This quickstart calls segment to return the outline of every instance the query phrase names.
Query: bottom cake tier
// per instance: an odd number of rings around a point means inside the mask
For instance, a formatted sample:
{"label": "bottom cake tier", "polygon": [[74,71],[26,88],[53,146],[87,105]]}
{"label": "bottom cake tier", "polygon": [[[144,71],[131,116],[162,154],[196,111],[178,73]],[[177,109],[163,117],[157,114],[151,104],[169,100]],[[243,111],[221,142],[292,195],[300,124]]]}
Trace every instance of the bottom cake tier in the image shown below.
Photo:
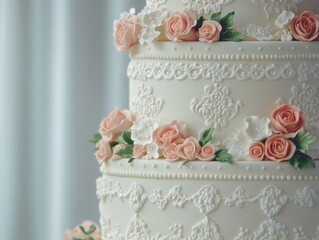
{"label": "bottom cake tier", "polygon": [[214,162],[169,162],[161,160],[137,160],[130,164],[126,158],[118,161],[109,161],[101,166],[102,175],[97,181],[97,194],[100,201],[100,219],[103,240],[122,240],[126,239],[143,240],[207,240],[211,239],[242,240],[319,240],[319,169],[305,170],[300,171],[292,168],[289,163],[257,162],[237,162],[233,165]]}

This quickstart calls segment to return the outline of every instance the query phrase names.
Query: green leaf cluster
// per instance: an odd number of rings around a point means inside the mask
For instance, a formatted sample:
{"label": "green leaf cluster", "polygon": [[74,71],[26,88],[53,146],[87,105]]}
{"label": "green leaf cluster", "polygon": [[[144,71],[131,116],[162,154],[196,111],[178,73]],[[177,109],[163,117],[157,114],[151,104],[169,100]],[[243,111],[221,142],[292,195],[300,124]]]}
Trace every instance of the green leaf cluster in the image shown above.
{"label": "green leaf cluster", "polygon": [[316,165],[314,160],[308,155],[306,153],[309,149],[311,144],[315,142],[318,139],[307,132],[301,132],[293,139],[292,140],[294,143],[297,149],[293,157],[289,161],[293,168],[298,169],[311,169],[316,168]]}
{"label": "green leaf cluster", "polygon": [[81,226],[79,227],[85,236],[87,236],[90,238],[76,237],[72,237],[71,240],[83,240],[87,239],[90,240],[94,240],[94,238],[89,236],[94,233],[96,229],[96,226],[92,224],[87,232],[86,230],[85,230],[83,226]]}
{"label": "green leaf cluster", "polygon": [[[211,14],[210,20],[218,22],[221,24],[222,28],[221,34],[220,41],[231,41],[238,42],[243,40],[247,38],[246,37],[245,35],[235,30],[234,31],[233,25],[235,13],[234,11],[227,14],[223,17],[221,16],[221,12]],[[202,27],[203,23],[206,19],[205,18],[201,16],[198,20],[196,25],[195,28],[197,32],[201,27]]]}
{"label": "green leaf cluster", "polygon": [[213,138],[214,129],[210,128],[206,130],[201,134],[199,142],[200,146],[202,147],[209,143]]}
{"label": "green leaf cluster", "polygon": [[130,160],[127,162],[131,163],[134,161],[133,154],[134,142],[131,137],[131,132],[129,131],[124,131],[120,137],[119,137],[118,141],[119,143],[124,145],[125,147],[125,148],[120,150],[116,152],[116,155],[120,156],[124,158],[128,158]]}

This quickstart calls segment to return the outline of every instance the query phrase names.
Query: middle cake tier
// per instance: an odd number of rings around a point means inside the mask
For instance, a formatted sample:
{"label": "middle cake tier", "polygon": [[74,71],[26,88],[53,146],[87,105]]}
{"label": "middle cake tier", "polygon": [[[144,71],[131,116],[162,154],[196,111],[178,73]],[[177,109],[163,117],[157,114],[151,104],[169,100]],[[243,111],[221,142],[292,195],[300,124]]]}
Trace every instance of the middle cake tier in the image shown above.
{"label": "middle cake tier", "polygon": [[161,123],[176,120],[186,122],[190,135],[197,136],[204,129],[211,128],[215,129],[215,136],[220,142],[240,131],[245,129],[245,119],[250,116],[269,117],[275,108],[285,103],[300,106],[307,119],[307,130],[313,132],[314,127],[319,125],[319,100],[318,96],[319,82],[319,50],[315,43],[287,42],[243,42],[239,43],[221,42],[213,44],[199,43],[188,43],[158,42],[158,43],[146,46],[135,46],[131,53],[131,61],[128,68],[128,75],[130,79],[130,109],[136,112],[138,118],[152,118]]}

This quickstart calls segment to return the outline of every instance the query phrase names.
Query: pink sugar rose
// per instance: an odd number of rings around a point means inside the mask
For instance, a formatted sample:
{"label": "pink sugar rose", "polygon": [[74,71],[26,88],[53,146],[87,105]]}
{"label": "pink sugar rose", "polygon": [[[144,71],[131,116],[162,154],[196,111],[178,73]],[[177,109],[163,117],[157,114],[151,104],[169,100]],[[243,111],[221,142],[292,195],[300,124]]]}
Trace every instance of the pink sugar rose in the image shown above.
{"label": "pink sugar rose", "polygon": [[163,148],[167,146],[176,140],[176,139],[183,138],[185,139],[187,136],[186,124],[183,123],[178,121],[173,121],[173,122],[165,124],[162,125],[155,130],[153,134],[153,138],[156,144],[161,148]]}
{"label": "pink sugar rose", "polygon": [[304,11],[301,15],[297,16],[295,16],[290,25],[290,30],[294,38],[301,41],[310,41],[319,40],[319,16],[310,11]]}
{"label": "pink sugar rose", "polygon": [[200,150],[200,146],[198,141],[196,138],[192,137],[188,138],[182,143],[184,144],[179,145],[178,150],[178,156],[183,159],[186,160],[193,161],[191,160],[196,160],[197,156],[198,155]]}
{"label": "pink sugar rose", "polygon": [[169,40],[177,42],[178,41],[197,41],[198,39],[196,32],[195,27],[197,23],[197,18],[195,13],[189,10],[186,10],[182,12],[176,12],[172,14],[171,15],[166,22],[166,36]]}
{"label": "pink sugar rose", "polygon": [[291,159],[296,151],[296,147],[292,141],[286,138],[281,135],[273,135],[266,140],[265,147],[265,156],[270,160],[277,162],[287,161]]}
{"label": "pink sugar rose", "polygon": [[258,161],[262,161],[264,160],[265,152],[265,145],[261,142],[256,142],[252,144],[249,149],[249,154],[252,159]]}
{"label": "pink sugar rose", "polygon": [[[64,236],[64,240],[70,240],[74,238],[83,238],[84,240],[88,240],[90,237],[94,239],[95,240],[100,240],[101,238],[101,232],[99,227],[94,222],[90,221],[86,220],[88,221],[85,221],[81,224],[72,229],[67,230]],[[85,235],[80,228],[81,225],[85,230],[85,231],[89,231],[92,225],[94,225],[96,229],[93,233],[89,235]]]}
{"label": "pink sugar rose", "polygon": [[96,158],[100,164],[109,160],[112,156],[112,150],[109,142],[103,139],[99,141],[96,146],[97,146],[98,149],[95,154]]}
{"label": "pink sugar rose", "polygon": [[114,23],[114,40],[116,48],[120,51],[125,51],[139,42],[139,33],[140,35],[142,29],[141,25],[138,21],[138,17],[130,14],[127,14],[127,15]]}
{"label": "pink sugar rose", "polygon": [[204,146],[200,149],[200,150],[196,156],[199,160],[204,161],[209,161],[214,160],[215,156],[215,149],[213,145],[209,144],[208,144]]}
{"label": "pink sugar rose", "polygon": [[128,130],[133,124],[135,120],[135,118],[133,114],[129,111],[125,110],[126,111],[121,111],[117,108],[115,108],[101,123],[99,131],[103,138],[108,141],[115,141],[121,135],[123,131]]}
{"label": "pink sugar rose", "polygon": [[117,154],[118,151],[121,150],[125,149],[125,146],[123,144],[119,144],[114,147],[113,148],[113,154],[110,160],[115,161],[122,159],[122,157],[118,155]]}
{"label": "pink sugar rose", "polygon": [[204,21],[202,26],[197,33],[198,38],[199,36],[199,41],[203,42],[207,42],[210,43],[219,41],[220,37],[220,34],[222,30],[222,28],[221,24],[215,21],[209,20],[205,20],[207,21]]}
{"label": "pink sugar rose", "polygon": [[184,139],[182,138],[178,138],[180,139],[177,139],[173,142],[166,146],[163,151],[163,156],[169,161],[178,161],[180,158],[178,154],[178,149],[180,145],[184,142]]}
{"label": "pink sugar rose", "polygon": [[133,150],[133,154],[134,158],[139,159],[141,159],[147,155],[147,150],[146,152],[145,146],[139,144],[135,144],[137,145],[134,145]]}
{"label": "pink sugar rose", "polygon": [[271,119],[271,127],[274,133],[277,133],[282,135],[287,138],[294,138],[299,132],[303,131],[305,122],[305,117],[300,108],[296,106],[290,105],[283,105],[273,112]]}

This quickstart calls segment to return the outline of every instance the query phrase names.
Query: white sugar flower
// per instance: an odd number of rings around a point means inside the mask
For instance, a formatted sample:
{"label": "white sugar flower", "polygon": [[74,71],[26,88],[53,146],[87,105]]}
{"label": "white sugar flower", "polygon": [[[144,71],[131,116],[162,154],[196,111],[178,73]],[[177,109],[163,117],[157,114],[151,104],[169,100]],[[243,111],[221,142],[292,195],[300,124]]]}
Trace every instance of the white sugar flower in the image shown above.
{"label": "white sugar flower", "polygon": [[275,22],[275,25],[279,28],[283,30],[283,29],[287,29],[295,16],[295,14],[293,12],[289,11],[283,11],[278,17]]}
{"label": "white sugar flower", "polygon": [[155,159],[159,158],[159,154],[158,152],[159,148],[157,144],[155,142],[151,142],[153,143],[147,145],[146,150],[147,148],[147,156],[145,158],[151,159]]}
{"label": "white sugar flower", "polygon": [[223,143],[225,145],[228,150],[228,152],[232,155],[234,160],[238,161],[239,160],[245,160],[250,159],[249,156],[249,148],[253,142],[247,134],[243,131],[238,131],[237,133],[230,137],[225,139]]}
{"label": "white sugar flower", "polygon": [[137,119],[136,123],[133,125],[131,129],[132,129],[131,137],[135,144],[143,145],[151,144],[153,141],[153,133],[154,131],[157,127],[158,126],[156,122],[152,119],[144,118],[146,119]]}
{"label": "white sugar flower", "polygon": [[245,119],[245,123],[246,127],[245,131],[248,136],[254,141],[260,141],[272,135],[272,131],[269,126],[270,122],[270,119],[268,118],[262,118],[255,116],[250,116]]}
{"label": "white sugar flower", "polygon": [[289,29],[284,29],[283,31],[282,29],[281,36],[281,40],[284,41],[291,41],[293,40],[293,36],[290,31]]}

